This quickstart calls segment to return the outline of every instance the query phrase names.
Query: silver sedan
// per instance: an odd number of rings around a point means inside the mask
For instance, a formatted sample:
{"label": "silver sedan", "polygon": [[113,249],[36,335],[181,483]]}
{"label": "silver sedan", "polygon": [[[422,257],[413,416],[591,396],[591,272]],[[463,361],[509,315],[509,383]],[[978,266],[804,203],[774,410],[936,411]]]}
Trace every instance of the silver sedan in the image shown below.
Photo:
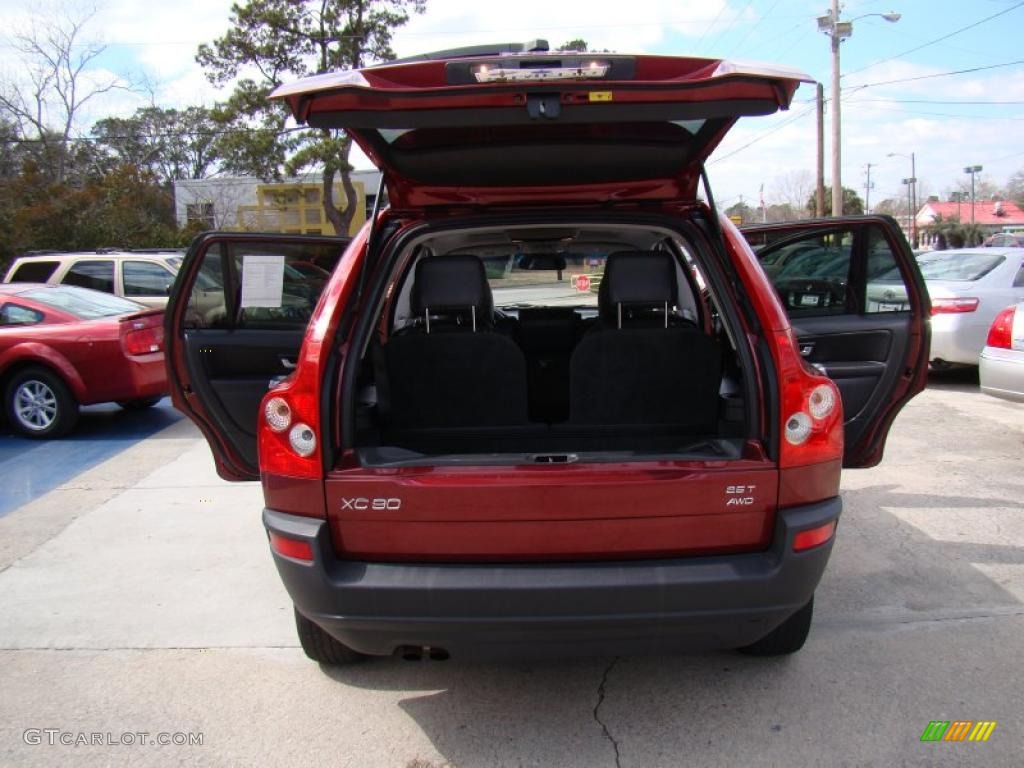
{"label": "silver sedan", "polygon": [[946,363],[977,365],[994,317],[1008,305],[1024,301],[1024,248],[1006,248],[984,247],[980,248],[937,251],[923,254],[918,261],[931,301],[931,318],[932,334],[930,360],[938,367]]}
{"label": "silver sedan", "polygon": [[997,315],[991,326],[985,347],[981,353],[979,376],[982,391],[994,396],[1015,401],[1024,402],[1024,302],[1006,308]]}

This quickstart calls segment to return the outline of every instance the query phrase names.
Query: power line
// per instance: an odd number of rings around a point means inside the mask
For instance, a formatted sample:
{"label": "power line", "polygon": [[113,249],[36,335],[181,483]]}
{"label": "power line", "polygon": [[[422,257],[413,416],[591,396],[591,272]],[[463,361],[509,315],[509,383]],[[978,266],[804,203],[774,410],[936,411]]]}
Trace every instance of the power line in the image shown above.
{"label": "power line", "polygon": [[[746,42],[755,29],[755,26],[750,25],[742,37],[729,50],[726,56],[730,56]],[[766,19],[771,18],[772,13],[782,0],[776,0],[763,15]],[[752,1],[748,6],[752,5]]]}
{"label": "power line", "polygon": [[884,99],[856,99],[855,103],[891,103],[924,104],[949,105],[963,105],[967,106],[982,105],[1020,105],[1024,104],[1024,100],[948,100],[926,99],[910,99],[886,98]]}
{"label": "power line", "polygon": [[854,92],[871,87],[903,83],[956,75],[965,74],[1024,64],[1024,60],[1017,60],[1009,62],[939,73],[876,82],[850,86],[850,89]]}
{"label": "power line", "polygon": [[739,22],[742,17],[750,8],[753,4],[753,0],[748,0],[747,4],[743,8],[725,27],[718,35],[715,39],[713,44],[709,44],[709,50],[713,50],[729,31]]}
{"label": "power line", "polygon": [[710,24],[704,31],[693,48],[695,52],[699,51],[701,45],[708,34],[715,26],[727,8],[727,3],[723,2],[722,6]]}
{"label": "power line", "polygon": [[[128,135],[90,136],[68,137],[67,144],[84,142],[102,144],[114,141],[130,141],[151,140],[171,138],[211,138],[242,133],[247,134],[269,134],[281,136],[300,131],[321,129],[312,129],[307,126],[299,126],[279,130],[254,127],[227,129],[216,131],[190,131],[151,133],[143,133]],[[32,138],[0,138],[0,144],[60,144],[65,142],[58,136],[52,139]]]}
{"label": "power line", "polygon": [[1024,6],[1024,2],[1020,2],[1015,5],[998,12],[992,15],[927,42],[873,63],[844,73],[843,78],[851,75],[921,50],[950,38],[1008,13]]}
{"label": "power line", "polygon": [[[982,119],[976,114],[972,115],[918,110],[911,110],[900,107],[888,107],[880,105],[872,108],[879,110],[899,113],[909,115],[915,115],[932,116],[975,121]],[[1024,117],[996,116],[984,116],[984,120],[993,122],[1008,121],[1015,122],[1020,121],[1024,121]],[[855,104],[866,103],[860,100],[854,100],[848,103]]]}
{"label": "power line", "polygon": [[788,118],[772,128],[759,134],[759,135],[747,143],[724,155],[715,158],[709,161],[709,164],[714,164],[725,160],[747,149],[772,134],[793,123],[814,111],[816,106],[812,105],[806,109]]}

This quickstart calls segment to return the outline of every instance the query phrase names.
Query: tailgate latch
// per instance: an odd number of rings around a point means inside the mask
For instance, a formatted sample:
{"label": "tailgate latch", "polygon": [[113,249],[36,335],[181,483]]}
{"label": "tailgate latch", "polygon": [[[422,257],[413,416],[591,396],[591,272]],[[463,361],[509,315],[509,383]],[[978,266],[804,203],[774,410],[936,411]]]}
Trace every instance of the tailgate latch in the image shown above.
{"label": "tailgate latch", "polygon": [[559,94],[527,94],[527,108],[529,116],[533,119],[538,119],[542,118],[551,119],[557,119],[560,117],[561,105],[561,99]]}

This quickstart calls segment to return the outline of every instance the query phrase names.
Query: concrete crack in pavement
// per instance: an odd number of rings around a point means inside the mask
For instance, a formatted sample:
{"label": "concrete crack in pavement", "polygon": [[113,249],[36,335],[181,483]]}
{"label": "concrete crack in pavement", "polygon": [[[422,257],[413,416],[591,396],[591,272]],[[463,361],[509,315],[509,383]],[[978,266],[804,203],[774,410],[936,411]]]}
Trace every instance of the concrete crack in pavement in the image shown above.
{"label": "concrete crack in pavement", "polygon": [[612,744],[615,754],[615,762],[616,768],[621,768],[619,744],[611,734],[607,726],[601,719],[599,715],[600,708],[604,701],[606,693],[606,685],[610,674],[619,661],[621,657],[615,657],[610,663],[604,672],[597,691],[598,698],[593,710],[593,718],[599,724],[606,739]]}

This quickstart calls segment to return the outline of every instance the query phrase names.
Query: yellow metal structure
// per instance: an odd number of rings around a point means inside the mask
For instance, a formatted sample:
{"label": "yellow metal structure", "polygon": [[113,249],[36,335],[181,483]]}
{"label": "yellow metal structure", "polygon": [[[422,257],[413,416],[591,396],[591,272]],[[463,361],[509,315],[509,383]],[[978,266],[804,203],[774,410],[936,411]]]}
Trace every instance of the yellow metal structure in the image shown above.
{"label": "yellow metal structure", "polygon": [[[318,183],[287,183],[271,184],[258,184],[256,205],[238,205],[238,216],[239,228],[243,230],[295,234],[336,234],[325,214],[322,202],[322,185]],[[365,222],[366,195],[363,182],[353,180],[357,198],[350,203],[356,208],[347,235],[355,235]],[[336,204],[346,199],[341,184],[337,182],[334,186],[334,198]]]}

